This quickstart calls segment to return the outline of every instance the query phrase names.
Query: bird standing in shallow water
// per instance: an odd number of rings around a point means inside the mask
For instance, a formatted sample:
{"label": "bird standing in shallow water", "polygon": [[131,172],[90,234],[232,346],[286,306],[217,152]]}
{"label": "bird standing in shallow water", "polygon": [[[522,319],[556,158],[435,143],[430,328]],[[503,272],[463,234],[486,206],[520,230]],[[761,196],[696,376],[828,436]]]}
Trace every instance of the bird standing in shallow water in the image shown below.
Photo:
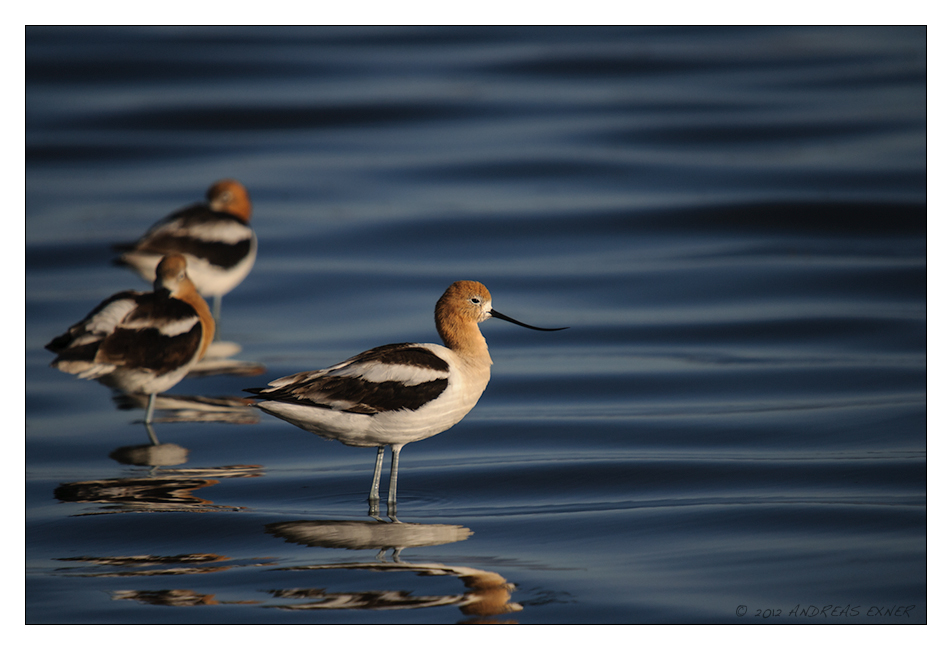
{"label": "bird standing in shallow water", "polygon": [[378,448],[370,499],[372,508],[379,499],[379,485],[384,446],[391,446],[392,458],[388,503],[395,506],[399,455],[403,445],[436,435],[456,425],[475,405],[489,382],[492,359],[478,325],[492,316],[534,330],[555,331],[567,328],[545,329],[524,324],[494,310],[489,291],[478,281],[458,281],[451,285],[437,302],[435,316],[437,330],[445,346],[426,343],[397,343],[374,348],[327,369],[298,373],[272,381],[267,388],[246,389],[263,400],[257,407],[310,432],[353,446]]}
{"label": "bird standing in shallow water", "polygon": [[147,424],[151,422],[156,393],[163,392],[178,383],[203,356],[214,335],[214,321],[206,303],[198,293],[186,272],[186,259],[181,255],[169,255],[162,258],[157,268],[153,292],[126,291],[115,294],[101,303],[84,318],[44,347],[58,355],[51,366],[84,379],[94,379],[124,392],[150,395],[145,418]]}
{"label": "bird standing in shallow water", "polygon": [[234,289],[249,273],[255,261],[257,249],[256,235],[249,224],[252,208],[246,188],[239,181],[224,179],[213,184],[206,193],[207,201],[186,207],[164,218],[152,226],[136,243],[116,246],[125,252],[115,260],[117,264],[130,267],[150,283],[154,280],[156,265],[163,256],[176,253],[186,256],[189,276],[199,293],[213,298],[213,312],[216,324],[219,320],[222,296]]}

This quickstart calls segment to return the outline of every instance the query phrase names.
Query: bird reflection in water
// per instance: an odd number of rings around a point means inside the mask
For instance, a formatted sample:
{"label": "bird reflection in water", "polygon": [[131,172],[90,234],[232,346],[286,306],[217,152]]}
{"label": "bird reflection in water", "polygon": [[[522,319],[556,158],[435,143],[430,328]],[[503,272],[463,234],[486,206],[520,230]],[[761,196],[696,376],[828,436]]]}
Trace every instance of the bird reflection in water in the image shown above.
{"label": "bird reflection in water", "polygon": [[[243,506],[218,505],[209,500],[198,497],[193,492],[216,485],[224,478],[250,478],[261,476],[261,465],[235,465],[209,468],[163,469],[153,466],[148,477],[127,477],[74,482],[60,484],[54,491],[54,497],[64,503],[101,504],[96,511],[80,513],[81,515],[130,512],[208,512],[245,510]],[[160,456],[168,454],[171,460],[176,460],[179,453],[175,450],[156,450],[153,456],[149,456],[146,448],[123,452],[129,454],[143,454],[143,460],[151,463],[161,460]]]}
{"label": "bird reflection in water", "polygon": [[[57,562],[82,563],[80,567],[68,567],[61,570],[67,575],[75,577],[100,578],[133,578],[180,576],[191,576],[218,573],[234,569],[269,566],[273,563],[260,561],[240,562],[223,555],[204,553],[195,553],[172,556],[142,555],[97,557],[88,556],[57,558]],[[112,600],[132,600],[147,604],[178,607],[229,604],[257,604],[256,600],[238,601],[220,601],[212,594],[205,594],[189,589],[162,589],[158,590],[116,590],[111,593]]]}
{"label": "bird reflection in water", "polygon": [[[273,570],[288,571],[355,570],[386,573],[410,572],[421,577],[450,576],[460,579],[466,589],[463,593],[439,595],[416,595],[409,591],[392,589],[346,592],[334,592],[321,588],[299,588],[270,590],[276,598],[299,600],[304,602],[268,606],[293,611],[349,609],[374,610],[405,610],[444,606],[456,606],[466,615],[478,618],[466,622],[498,622],[491,617],[523,610],[521,604],[510,602],[514,586],[497,573],[464,566],[453,566],[436,563],[405,562],[399,558],[403,549],[454,543],[472,536],[471,529],[456,525],[374,521],[296,521],[266,525],[267,532],[288,542],[314,547],[366,550],[380,549],[374,561],[320,564],[278,568]],[[389,561],[384,558],[388,550],[393,551]]]}
{"label": "bird reflection in water", "polygon": [[[267,533],[288,542],[313,547],[359,550],[380,550],[373,561],[345,562],[279,567],[269,557],[238,560],[219,554],[195,553],[170,556],[142,555],[96,557],[88,556],[56,558],[60,561],[80,565],[61,568],[63,575],[92,578],[139,578],[211,575],[234,569],[267,568],[271,571],[332,571],[345,570],[367,572],[358,579],[363,583],[367,576],[387,574],[387,584],[392,585],[394,575],[411,574],[419,578],[454,577],[462,583],[462,591],[445,594],[414,594],[412,590],[387,588],[355,591],[336,591],[321,587],[272,589],[266,592],[280,604],[255,598],[222,600],[212,590],[176,589],[122,589],[111,592],[112,600],[129,600],[149,605],[179,607],[238,605],[254,605],[287,611],[347,610],[392,611],[440,607],[458,607],[466,623],[517,623],[510,619],[499,619],[500,615],[521,611],[522,605],[510,601],[515,587],[500,574],[471,567],[428,562],[406,562],[399,558],[400,550],[453,543],[469,538],[473,532],[464,526],[376,521],[291,521],[266,525]],[[389,560],[383,559],[389,549],[393,551]]]}
{"label": "bird reflection in water", "polygon": [[[194,395],[161,395],[156,396],[153,409],[160,414],[153,417],[153,422],[160,423],[187,422],[216,422],[230,424],[257,424],[260,420],[260,412],[250,407],[254,400],[250,398],[225,396],[217,397],[210,397]],[[131,410],[144,408],[149,400],[144,395],[117,393],[113,396],[113,400],[119,410]]]}
{"label": "bird reflection in water", "polygon": [[112,600],[133,600],[145,604],[178,607],[184,607],[222,604],[211,594],[203,594],[190,589],[170,589],[166,590],[117,590],[112,593]]}
{"label": "bird reflection in water", "polygon": [[[153,422],[220,422],[234,424],[256,424],[259,420],[258,413],[250,408],[247,398],[158,395],[153,404],[162,416],[153,418]],[[160,443],[151,422],[144,422],[149,444],[118,447],[108,457],[122,464],[157,468],[185,464],[188,459],[188,449],[173,443]],[[120,410],[143,408],[148,398],[142,395],[126,394],[116,394],[113,399]]]}

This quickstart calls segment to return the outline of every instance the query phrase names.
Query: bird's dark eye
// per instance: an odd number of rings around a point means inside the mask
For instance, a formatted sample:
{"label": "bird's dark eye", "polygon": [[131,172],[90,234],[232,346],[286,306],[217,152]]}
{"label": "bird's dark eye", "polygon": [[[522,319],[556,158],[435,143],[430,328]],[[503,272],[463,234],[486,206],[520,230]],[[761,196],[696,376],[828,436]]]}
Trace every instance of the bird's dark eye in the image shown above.
{"label": "bird's dark eye", "polygon": [[473,297],[472,296],[471,301],[473,304],[479,304],[481,303],[481,299],[478,297]]}

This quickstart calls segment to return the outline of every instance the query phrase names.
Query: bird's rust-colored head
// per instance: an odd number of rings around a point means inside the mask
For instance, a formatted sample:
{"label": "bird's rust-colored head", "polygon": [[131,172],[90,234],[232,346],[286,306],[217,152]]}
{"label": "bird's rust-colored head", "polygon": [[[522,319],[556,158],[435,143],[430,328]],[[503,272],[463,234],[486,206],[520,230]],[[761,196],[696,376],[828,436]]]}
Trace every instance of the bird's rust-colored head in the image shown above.
{"label": "bird's rust-colored head", "polygon": [[250,221],[252,206],[246,188],[238,181],[231,179],[222,179],[213,184],[208,190],[206,196],[209,205],[214,211],[230,213],[240,218],[246,223]]}

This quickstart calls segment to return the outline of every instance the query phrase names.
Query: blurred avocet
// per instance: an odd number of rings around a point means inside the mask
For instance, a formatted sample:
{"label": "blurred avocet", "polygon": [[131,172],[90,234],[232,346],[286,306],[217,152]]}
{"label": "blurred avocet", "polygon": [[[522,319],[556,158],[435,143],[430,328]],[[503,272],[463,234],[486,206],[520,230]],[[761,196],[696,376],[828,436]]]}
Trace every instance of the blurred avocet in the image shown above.
{"label": "blurred avocet", "polygon": [[439,434],[459,422],[475,405],[488,384],[492,359],[478,325],[492,316],[534,330],[555,331],[567,328],[537,328],[515,320],[493,309],[491,295],[483,284],[472,281],[458,281],[449,287],[436,304],[435,313],[436,328],[445,346],[427,343],[399,343],[373,348],[327,369],[298,373],[272,381],[267,388],[246,389],[265,401],[257,403],[258,408],[310,432],[353,446],[378,448],[370,499],[372,506],[378,501],[380,474],[385,445],[391,448],[392,456],[388,503],[395,504],[399,455],[404,445]]}
{"label": "blurred avocet", "polygon": [[119,250],[127,251],[115,260],[117,264],[128,266],[149,282],[154,281],[156,265],[163,256],[176,253],[186,256],[189,276],[200,294],[213,298],[213,312],[216,322],[220,319],[221,297],[239,285],[249,273],[255,261],[257,249],[256,235],[249,224],[252,208],[246,188],[236,180],[224,179],[216,182],[208,189],[205,203],[197,203],[179,210],[156,223],[135,243],[115,246]]}
{"label": "blurred avocet", "polygon": [[162,258],[157,268],[153,292],[126,291],[115,294],[101,303],[82,320],[46,345],[46,349],[58,354],[51,366],[84,379],[94,379],[125,392],[149,395],[145,422],[151,422],[156,394],[167,390],[179,382],[202,357],[214,335],[215,325],[207,304],[197,292],[186,271],[186,259],[181,255],[169,255]]}

